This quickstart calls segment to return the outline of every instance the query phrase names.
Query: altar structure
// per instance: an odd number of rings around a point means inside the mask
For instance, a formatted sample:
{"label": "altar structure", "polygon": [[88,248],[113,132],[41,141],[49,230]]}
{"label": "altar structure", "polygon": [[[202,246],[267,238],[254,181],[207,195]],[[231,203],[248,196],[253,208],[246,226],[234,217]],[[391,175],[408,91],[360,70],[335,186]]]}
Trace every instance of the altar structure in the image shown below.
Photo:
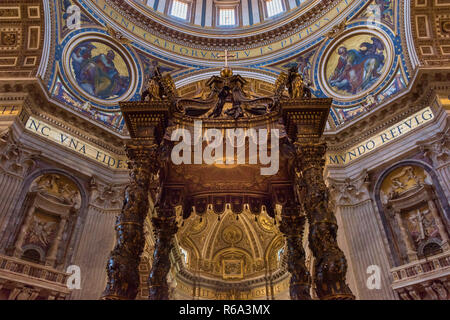
{"label": "altar structure", "polygon": [[[171,262],[169,257],[175,234],[181,230],[188,219],[212,219],[208,215],[217,217],[216,225],[227,224],[222,237],[232,245],[220,258],[223,279],[243,278],[244,269],[248,273],[252,258],[246,251],[233,246],[242,241],[242,230],[229,220],[249,219],[252,215],[257,223],[263,216],[272,229],[277,228],[286,240],[287,270],[290,274],[290,298],[296,300],[311,299],[311,287],[313,282],[316,296],[321,299],[355,299],[346,283],[347,262],[337,243],[337,220],[329,205],[329,191],[323,180],[326,146],[321,140],[331,101],[327,99],[313,99],[300,74],[295,71],[281,74],[277,81],[274,95],[250,99],[243,89],[246,81],[225,65],[219,76],[214,76],[205,84],[209,86],[209,94],[206,98],[188,99],[179,98],[170,76],[162,76],[157,67],[141,102],[123,102],[121,108],[130,131],[131,141],[126,145],[132,183],[127,187],[124,206],[116,222],[117,242],[108,262],[108,282],[103,299],[134,299],[138,293],[139,279],[139,259],[144,247],[144,221],[150,209],[155,241],[152,265],[148,280],[149,300],[169,300],[169,287],[167,280]],[[226,156],[215,154],[213,163],[191,162],[196,156],[192,148],[182,150],[186,163],[176,163],[168,156],[174,143],[167,138],[175,128],[182,128],[195,135],[195,129],[200,131],[197,145],[203,155],[204,142],[212,143],[204,132],[211,129],[218,131],[230,130],[227,137],[216,137],[218,148],[223,148],[225,142],[232,144],[231,154],[227,145]],[[277,144],[268,146],[267,128],[278,128],[270,133],[270,140],[280,139],[282,146],[278,170],[269,175],[260,175],[261,165],[249,158],[262,156],[262,147],[272,154],[280,152]],[[303,238],[306,220],[308,223],[308,243],[314,259],[314,272],[311,276],[306,261]],[[249,131],[265,129],[267,140],[252,136]],[[238,282],[232,287],[239,292],[246,291],[245,285]],[[202,119],[202,127],[194,129],[194,121]],[[237,129],[248,131],[239,139]],[[250,146],[254,137],[257,141],[253,150]],[[188,147],[192,141],[181,141]],[[290,93],[288,97],[285,92],[286,87]],[[236,148],[241,143],[242,149]]]}

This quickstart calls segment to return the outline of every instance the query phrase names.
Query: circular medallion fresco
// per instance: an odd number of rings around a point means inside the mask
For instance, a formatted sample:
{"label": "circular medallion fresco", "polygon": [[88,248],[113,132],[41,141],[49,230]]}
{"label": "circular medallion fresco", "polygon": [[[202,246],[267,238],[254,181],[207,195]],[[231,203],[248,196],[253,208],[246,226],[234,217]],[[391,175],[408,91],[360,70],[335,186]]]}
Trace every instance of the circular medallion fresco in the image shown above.
{"label": "circular medallion fresco", "polygon": [[70,75],[75,83],[86,93],[90,96],[102,100],[115,100],[123,96],[129,91],[131,81],[130,70],[122,53],[108,44],[94,40],[85,40],[75,45],[69,54]]}
{"label": "circular medallion fresco", "polygon": [[386,76],[392,63],[392,51],[387,41],[382,35],[377,32],[369,32],[365,33],[353,33],[348,35],[342,40],[337,42],[328,52],[325,57],[322,71],[323,83],[328,94],[333,97],[343,100],[354,100],[374,90]]}
{"label": "circular medallion fresco", "polygon": [[241,230],[237,227],[233,225],[228,225],[230,226],[225,227],[222,233],[222,237],[225,243],[232,244],[232,245],[236,244],[242,240],[243,234]]}

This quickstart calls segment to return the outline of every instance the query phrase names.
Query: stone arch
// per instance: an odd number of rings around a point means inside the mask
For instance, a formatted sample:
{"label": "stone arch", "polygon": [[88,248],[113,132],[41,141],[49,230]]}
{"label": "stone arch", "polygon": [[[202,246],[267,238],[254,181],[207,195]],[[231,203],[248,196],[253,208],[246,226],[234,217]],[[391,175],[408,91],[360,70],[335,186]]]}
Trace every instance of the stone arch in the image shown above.
{"label": "stone arch", "polygon": [[[73,253],[76,251],[75,244],[79,243],[79,238],[81,235],[82,227],[86,217],[89,199],[89,197],[83,182],[73,174],[65,170],[57,168],[48,168],[44,169],[38,169],[28,175],[22,183],[20,196],[11,214],[9,221],[6,225],[9,230],[15,230],[7,234],[5,233],[2,241],[9,250],[12,250],[17,239],[17,236],[20,231],[23,222],[27,213],[27,204],[33,183],[41,177],[52,174],[62,176],[73,184],[79,193],[79,205],[77,209],[76,217],[74,219],[70,234],[67,236],[67,242],[65,252],[63,255],[62,263],[63,267],[70,265],[73,257]],[[60,248],[56,254],[60,255]]]}
{"label": "stone arch", "polygon": [[24,259],[25,259],[24,257],[28,251],[36,251],[39,256],[38,262],[40,262],[42,261],[45,254],[41,248],[35,245],[27,245],[23,247],[23,251],[24,250],[21,258]]}
{"label": "stone arch", "polygon": [[401,260],[402,260],[399,255],[400,249],[396,243],[396,237],[392,229],[388,220],[387,213],[382,202],[381,195],[382,184],[391,173],[400,168],[409,166],[421,168],[431,179],[432,184],[432,188],[436,198],[436,203],[439,211],[441,211],[441,217],[445,219],[448,226],[448,224],[450,213],[450,208],[444,192],[439,182],[438,176],[432,167],[428,164],[422,161],[413,159],[400,161],[390,166],[384,170],[382,172],[376,181],[373,191],[373,195],[384,230],[388,240],[389,249],[394,266],[398,266],[404,264]]}
{"label": "stone arch", "polygon": [[270,262],[271,256],[276,256],[275,250],[277,252],[285,246],[285,240],[284,240],[282,235],[278,235],[271,241],[264,255],[264,259],[266,264],[267,264],[267,268],[272,269],[271,260]]}

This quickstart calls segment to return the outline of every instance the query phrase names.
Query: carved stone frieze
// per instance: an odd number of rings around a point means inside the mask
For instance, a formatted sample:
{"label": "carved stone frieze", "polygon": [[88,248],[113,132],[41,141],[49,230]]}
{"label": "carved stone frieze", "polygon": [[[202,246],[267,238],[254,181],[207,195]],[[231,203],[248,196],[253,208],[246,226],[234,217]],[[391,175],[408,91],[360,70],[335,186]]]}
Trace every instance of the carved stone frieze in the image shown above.
{"label": "carved stone frieze", "polygon": [[448,273],[448,267],[450,259],[448,252],[442,254],[417,261],[398,267],[392,269],[391,272],[394,280],[392,286],[394,290],[402,300],[450,300],[450,277]]}
{"label": "carved stone frieze", "polygon": [[30,262],[24,260],[8,256],[0,255],[0,289],[8,300],[48,300],[57,298],[59,300],[65,299],[70,295],[70,291],[66,285],[69,274],[57,270],[50,267]]}
{"label": "carved stone frieze", "polygon": [[62,204],[79,208],[81,201],[81,197],[80,192],[77,186],[70,180],[58,174],[44,174],[34,181],[30,187],[30,191],[37,192],[46,198],[52,201],[56,201]]}
{"label": "carved stone frieze", "polygon": [[179,31],[179,26],[175,27],[167,20],[163,23],[158,19],[152,18],[148,16],[141,10],[139,10],[125,1],[114,0],[110,0],[109,4],[138,25],[145,25],[145,29],[152,33],[168,40],[177,42],[177,43],[195,47],[208,48],[234,48],[243,49],[249,45],[261,42],[270,43],[295,32],[295,30],[299,30],[304,27],[304,22],[311,23],[316,18],[325,14],[329,9],[337,3],[336,0],[324,0],[317,3],[309,10],[287,23],[283,23],[271,28],[267,28],[266,32],[247,33],[239,37],[228,37],[230,38],[209,36],[205,37],[204,32],[212,31],[205,28],[199,29],[202,34],[195,34],[191,26],[190,32],[183,31]]}

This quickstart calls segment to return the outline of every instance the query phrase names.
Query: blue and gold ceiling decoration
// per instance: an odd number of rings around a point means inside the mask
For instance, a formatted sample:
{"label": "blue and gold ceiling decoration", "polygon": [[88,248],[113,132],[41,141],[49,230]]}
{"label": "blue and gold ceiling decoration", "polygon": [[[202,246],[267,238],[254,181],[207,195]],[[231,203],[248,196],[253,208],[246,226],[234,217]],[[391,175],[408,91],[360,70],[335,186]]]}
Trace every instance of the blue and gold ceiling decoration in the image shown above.
{"label": "blue and gold ceiling decoration", "polygon": [[[279,73],[295,65],[311,85],[314,96],[333,98],[330,127],[337,127],[380,105],[408,87],[410,79],[409,55],[403,39],[400,12],[403,8],[400,0],[375,0],[369,1],[343,0],[333,2],[334,7],[321,15],[305,29],[304,25],[284,39],[275,38],[267,42],[228,49],[239,58],[230,61],[231,67],[246,71],[248,77],[259,76],[272,83]],[[144,34],[145,26],[125,14],[118,16],[119,10],[112,6],[107,8],[105,0],[52,0],[55,27],[55,58],[51,67],[47,68],[47,89],[55,101],[80,113],[119,133],[126,134],[118,101],[139,99],[143,84],[151,69],[152,61],[157,60],[163,72],[169,72],[176,82],[188,83],[198,81],[203,73],[209,78],[211,70],[218,69],[223,63],[217,54],[227,48],[218,46],[203,47],[174,38],[171,43],[154,33]],[[73,30],[68,27],[68,8],[75,5],[80,8],[81,28]],[[100,2],[105,3],[103,7],[98,6]]]}

